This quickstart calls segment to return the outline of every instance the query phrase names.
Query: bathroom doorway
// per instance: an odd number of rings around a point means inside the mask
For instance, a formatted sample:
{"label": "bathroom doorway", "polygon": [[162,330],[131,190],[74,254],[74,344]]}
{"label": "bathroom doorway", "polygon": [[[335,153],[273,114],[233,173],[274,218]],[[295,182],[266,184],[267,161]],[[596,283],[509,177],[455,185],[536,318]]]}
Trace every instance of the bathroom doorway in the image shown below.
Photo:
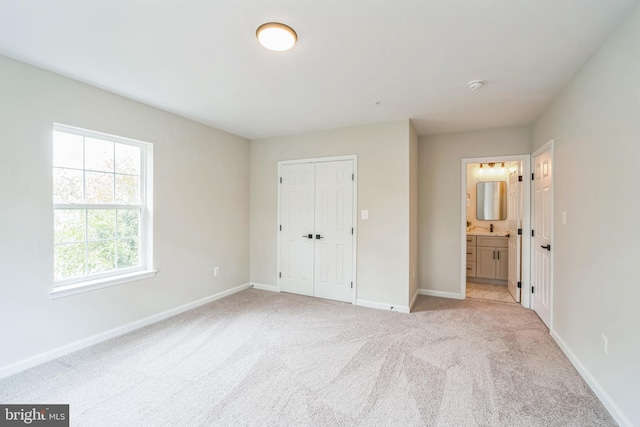
{"label": "bathroom doorway", "polygon": [[480,299],[521,305],[530,308],[530,185],[531,179],[529,154],[509,156],[462,159],[462,194],[461,255],[461,294],[467,298]]}

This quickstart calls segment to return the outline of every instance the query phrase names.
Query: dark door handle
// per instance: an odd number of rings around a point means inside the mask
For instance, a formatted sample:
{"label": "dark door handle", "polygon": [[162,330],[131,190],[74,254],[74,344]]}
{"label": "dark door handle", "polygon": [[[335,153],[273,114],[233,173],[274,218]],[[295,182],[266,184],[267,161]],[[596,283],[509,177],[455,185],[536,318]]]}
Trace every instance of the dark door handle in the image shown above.
{"label": "dark door handle", "polygon": [[313,235],[311,234],[307,234],[309,235],[304,235],[301,237],[306,238],[313,239]]}
{"label": "dark door handle", "polygon": [[541,248],[546,249],[549,251],[550,251],[551,247],[550,243],[549,245],[541,245]]}
{"label": "dark door handle", "polygon": [[320,239],[324,238],[324,237],[318,234],[316,234],[316,239]]}

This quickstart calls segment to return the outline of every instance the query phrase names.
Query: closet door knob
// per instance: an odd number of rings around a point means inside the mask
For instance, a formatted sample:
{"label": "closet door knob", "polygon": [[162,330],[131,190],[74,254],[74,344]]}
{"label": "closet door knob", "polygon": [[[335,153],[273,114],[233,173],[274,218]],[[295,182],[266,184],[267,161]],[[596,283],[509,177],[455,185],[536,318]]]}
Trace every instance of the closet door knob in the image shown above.
{"label": "closet door knob", "polygon": [[301,237],[311,239],[313,238],[313,235],[311,234],[307,234],[309,235],[304,235]]}
{"label": "closet door knob", "polygon": [[324,237],[319,234],[316,234],[316,239],[323,239]]}

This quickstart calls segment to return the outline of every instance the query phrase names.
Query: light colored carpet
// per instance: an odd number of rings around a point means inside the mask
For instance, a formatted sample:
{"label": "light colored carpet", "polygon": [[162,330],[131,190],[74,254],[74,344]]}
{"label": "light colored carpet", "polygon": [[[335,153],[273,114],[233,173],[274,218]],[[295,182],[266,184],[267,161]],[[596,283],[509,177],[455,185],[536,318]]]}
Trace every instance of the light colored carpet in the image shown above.
{"label": "light colored carpet", "polygon": [[70,403],[72,426],[231,426],[235,425],[342,426],[360,425],[375,426],[613,426],[613,420],[560,350],[535,314],[519,306],[470,300],[460,301],[420,296],[411,315],[363,308],[312,298],[250,289],[175,317],[53,361],[0,381],[0,403]]}

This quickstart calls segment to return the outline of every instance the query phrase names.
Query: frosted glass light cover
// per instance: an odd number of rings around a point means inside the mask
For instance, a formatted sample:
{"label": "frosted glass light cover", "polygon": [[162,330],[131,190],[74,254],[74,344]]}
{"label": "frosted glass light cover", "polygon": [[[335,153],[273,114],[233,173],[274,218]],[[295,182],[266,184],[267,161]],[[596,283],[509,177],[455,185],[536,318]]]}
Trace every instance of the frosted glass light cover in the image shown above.
{"label": "frosted glass light cover", "polygon": [[256,34],[258,40],[265,48],[276,51],[284,51],[292,48],[297,40],[297,35],[294,30],[285,24],[277,23],[267,23],[262,25],[257,29]]}

